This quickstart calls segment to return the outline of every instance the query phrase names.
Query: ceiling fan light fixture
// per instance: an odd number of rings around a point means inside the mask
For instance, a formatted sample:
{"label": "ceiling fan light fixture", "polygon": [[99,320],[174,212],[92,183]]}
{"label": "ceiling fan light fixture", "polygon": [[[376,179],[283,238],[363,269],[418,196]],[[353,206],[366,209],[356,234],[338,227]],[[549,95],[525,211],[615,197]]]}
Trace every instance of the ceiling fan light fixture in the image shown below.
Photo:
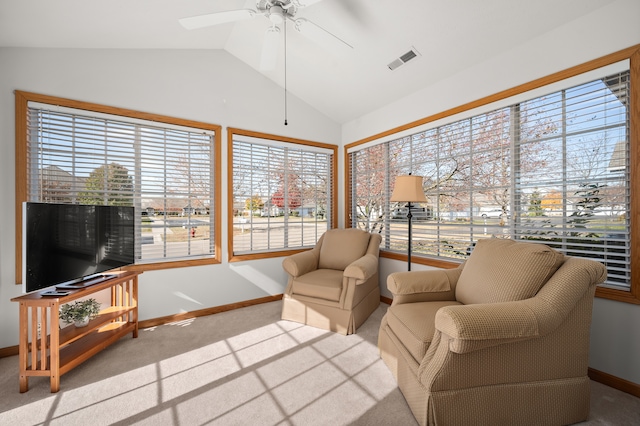
{"label": "ceiling fan light fixture", "polygon": [[277,5],[276,5],[269,7],[269,19],[274,26],[282,24],[284,21],[284,11],[282,7]]}

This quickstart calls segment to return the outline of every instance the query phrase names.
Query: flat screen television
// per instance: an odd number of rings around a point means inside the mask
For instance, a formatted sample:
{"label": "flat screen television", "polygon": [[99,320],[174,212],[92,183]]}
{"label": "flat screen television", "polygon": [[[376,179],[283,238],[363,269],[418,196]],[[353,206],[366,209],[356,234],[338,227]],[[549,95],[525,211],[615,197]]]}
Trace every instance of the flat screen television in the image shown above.
{"label": "flat screen television", "polygon": [[28,293],[51,287],[74,288],[95,283],[108,276],[100,275],[107,271],[134,263],[135,255],[134,208],[129,206],[110,206],[25,202],[23,208],[23,292]]}

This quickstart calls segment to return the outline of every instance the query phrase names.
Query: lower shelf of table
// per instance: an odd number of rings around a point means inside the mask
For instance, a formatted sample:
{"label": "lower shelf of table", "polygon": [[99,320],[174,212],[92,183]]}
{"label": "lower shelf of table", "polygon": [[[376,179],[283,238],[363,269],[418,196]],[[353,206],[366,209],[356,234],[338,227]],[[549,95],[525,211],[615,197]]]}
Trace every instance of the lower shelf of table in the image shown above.
{"label": "lower shelf of table", "polygon": [[[76,341],[59,349],[59,376],[64,374],[109,346],[124,336],[130,333],[135,337],[137,329],[135,322],[113,322],[107,324]],[[47,376],[51,374],[52,368],[50,354],[46,363],[50,368],[46,370],[33,370],[30,365],[25,372],[25,376]]]}
{"label": "lower shelf of table", "polygon": [[136,329],[136,323],[132,322],[113,322],[93,332],[89,335],[65,347],[60,350],[60,375],[64,374],[75,367],[109,346],[122,337],[129,333],[133,333]]}

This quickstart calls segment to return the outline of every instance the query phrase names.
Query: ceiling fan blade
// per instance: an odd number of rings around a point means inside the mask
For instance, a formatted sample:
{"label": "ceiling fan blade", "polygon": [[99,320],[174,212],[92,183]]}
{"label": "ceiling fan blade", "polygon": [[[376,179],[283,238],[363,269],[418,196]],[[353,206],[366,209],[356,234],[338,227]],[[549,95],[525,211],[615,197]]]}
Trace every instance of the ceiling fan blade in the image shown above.
{"label": "ceiling fan blade", "polygon": [[335,35],[312,22],[303,18],[294,20],[294,26],[297,31],[329,50],[338,49],[353,49],[353,46]]}
{"label": "ceiling fan blade", "polygon": [[261,52],[260,70],[265,71],[272,70],[276,68],[277,57],[280,38],[280,31],[278,27],[274,26],[270,26],[266,31],[264,37],[262,53]]}
{"label": "ceiling fan blade", "polygon": [[306,7],[315,4],[322,0],[292,0],[292,3],[297,7]]}
{"label": "ceiling fan blade", "polygon": [[180,24],[187,29],[196,29],[226,23],[249,19],[256,15],[256,11],[249,9],[241,9],[237,10],[233,10],[220,12],[209,14],[183,18],[179,19]]}

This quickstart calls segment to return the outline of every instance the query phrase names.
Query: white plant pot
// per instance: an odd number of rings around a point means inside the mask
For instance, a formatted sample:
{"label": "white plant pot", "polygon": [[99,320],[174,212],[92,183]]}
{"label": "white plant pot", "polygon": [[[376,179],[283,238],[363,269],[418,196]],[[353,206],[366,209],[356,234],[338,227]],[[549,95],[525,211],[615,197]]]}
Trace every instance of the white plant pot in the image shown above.
{"label": "white plant pot", "polygon": [[90,320],[89,316],[85,317],[85,318],[75,321],[74,324],[77,327],[83,327],[87,326]]}

